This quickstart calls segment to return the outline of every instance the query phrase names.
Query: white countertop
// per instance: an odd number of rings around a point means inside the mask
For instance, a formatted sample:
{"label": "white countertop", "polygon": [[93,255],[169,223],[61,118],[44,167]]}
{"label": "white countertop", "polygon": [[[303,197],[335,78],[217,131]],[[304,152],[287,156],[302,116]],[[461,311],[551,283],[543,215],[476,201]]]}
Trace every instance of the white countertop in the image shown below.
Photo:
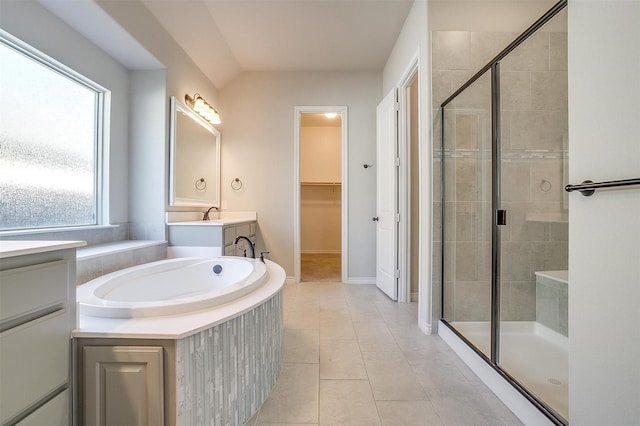
{"label": "white countertop", "polygon": [[32,241],[22,241],[0,240],[0,258],[5,258],[40,253],[73,248],[82,247],[86,245],[86,241],[40,241],[36,240]]}
{"label": "white countertop", "polygon": [[166,212],[166,222],[168,226],[178,225],[183,226],[222,226],[248,222],[252,222],[257,220],[256,212],[248,211],[225,211],[221,212],[213,211],[209,214],[211,219],[204,222],[202,219],[204,212]]}
{"label": "white countertop", "polygon": [[142,318],[119,319],[92,317],[84,315],[79,315],[78,328],[72,332],[72,336],[78,338],[132,338],[155,339],[180,339],[210,328],[249,311],[275,295],[283,286],[286,276],[284,270],[277,264],[266,260],[269,277],[268,281],[251,293],[234,301],[217,307],[184,314]]}

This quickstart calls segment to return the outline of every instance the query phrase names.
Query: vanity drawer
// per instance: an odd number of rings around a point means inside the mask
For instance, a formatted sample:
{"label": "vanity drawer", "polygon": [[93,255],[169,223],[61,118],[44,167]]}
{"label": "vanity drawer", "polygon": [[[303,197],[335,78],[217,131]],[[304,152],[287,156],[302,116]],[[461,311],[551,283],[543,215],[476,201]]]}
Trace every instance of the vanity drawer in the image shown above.
{"label": "vanity drawer", "polygon": [[67,260],[61,260],[36,265],[0,271],[0,322],[18,317],[22,315],[31,313],[50,306],[63,305],[68,299],[69,266]]}
{"label": "vanity drawer", "polygon": [[0,374],[3,378],[0,382],[0,424],[11,418],[29,406],[45,397],[56,389],[68,383],[69,377],[70,336],[69,329],[69,309],[64,309],[29,322],[0,333]]}
{"label": "vanity drawer", "polygon": [[54,426],[66,426],[70,425],[71,397],[71,391],[67,389],[49,401],[37,410],[15,425],[18,426],[39,426],[43,425]]}

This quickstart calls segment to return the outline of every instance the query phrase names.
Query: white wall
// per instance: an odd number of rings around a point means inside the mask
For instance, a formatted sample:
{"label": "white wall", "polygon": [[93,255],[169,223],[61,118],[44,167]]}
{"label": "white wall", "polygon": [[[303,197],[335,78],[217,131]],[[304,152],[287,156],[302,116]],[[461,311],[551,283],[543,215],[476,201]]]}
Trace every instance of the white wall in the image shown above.
{"label": "white wall", "polygon": [[429,71],[430,51],[427,2],[423,0],[416,0],[413,5],[405,21],[403,28],[396,41],[392,51],[383,70],[383,94],[385,94],[394,87],[398,87],[403,74],[406,70],[417,51],[421,52],[421,67],[422,73],[421,78],[425,84],[422,84],[421,101],[429,97]]}
{"label": "white wall", "polygon": [[168,146],[170,126],[168,120],[171,95],[182,101],[185,94],[199,93],[220,112],[224,121],[226,113],[218,106],[218,91],[183,50],[164,29],[155,18],[141,3],[128,1],[118,2],[98,1],[99,5],[157,59],[166,67],[162,72],[139,70],[133,74],[132,83],[140,87],[132,87],[132,103],[137,107],[132,112],[131,137],[131,162],[130,166],[132,191],[130,197],[129,219],[132,223],[132,237],[138,239],[165,239],[164,214],[165,210],[193,210],[193,208],[168,207]]}
{"label": "white wall", "polygon": [[342,130],[340,126],[324,127],[300,126],[300,179],[301,183],[300,194],[300,244],[302,253],[341,253],[341,247],[341,183]]}
{"label": "white wall", "polygon": [[[253,72],[242,74],[220,92],[220,109],[224,111],[222,131],[222,199],[230,210],[257,210],[260,233],[257,250],[271,250],[270,258],[284,267],[289,277],[294,275],[294,145],[294,106],[348,105],[348,130],[349,158],[344,160],[349,162],[349,262],[347,275],[352,278],[375,277],[375,227],[371,219],[375,214],[375,175],[371,170],[362,168],[364,163],[373,163],[375,159],[375,107],[381,96],[381,74],[377,72]],[[240,178],[244,185],[242,191],[233,191],[230,187],[231,179]]]}
{"label": "white wall", "polygon": [[306,185],[302,184],[301,188],[300,201],[300,237],[301,253],[341,253],[341,185]]}
{"label": "white wall", "polygon": [[427,2],[418,0],[413,5],[383,71],[383,93],[400,86],[401,81],[418,52],[419,55],[419,83],[418,106],[419,114],[422,118],[419,123],[420,150],[419,155],[419,178],[421,191],[419,203],[420,216],[419,249],[420,266],[419,275],[419,326],[426,332],[431,332],[432,317],[431,308],[433,296],[431,286],[431,147],[432,143],[431,132],[431,121],[429,117],[431,92],[430,61],[430,42],[429,38]]}
{"label": "white wall", "polygon": [[300,178],[301,182],[341,182],[341,127],[313,127],[301,126],[300,131]]}
{"label": "white wall", "polygon": [[110,146],[108,153],[110,168],[107,190],[109,195],[108,216],[111,223],[122,223],[128,221],[128,196],[129,192],[128,159],[128,142],[129,104],[128,100],[129,82],[128,72],[124,67],[37,3],[32,1],[18,1],[2,2],[0,16],[0,27],[4,30],[65,65],[111,91],[111,126],[109,130]]}
{"label": "white wall", "polygon": [[[209,103],[218,109],[224,121],[224,113],[218,107],[218,91],[186,53],[165,30],[151,13],[139,1],[111,1],[97,0],[98,4],[160,62],[164,65],[167,71],[166,83],[167,87],[167,96],[176,96],[183,101],[186,93],[192,95],[198,91]],[[169,103],[167,98],[167,109]]]}
{"label": "white wall", "polygon": [[166,236],[164,211],[168,198],[168,136],[169,127],[166,103],[168,96],[166,90],[166,70],[157,70],[153,71],[132,71],[131,76],[130,147],[129,177],[130,198],[129,207],[130,235],[132,239],[143,239],[164,240]]}
{"label": "white wall", "polygon": [[[569,378],[569,406],[571,423],[578,425],[625,425],[638,424],[640,411],[640,188],[629,190],[599,191],[590,198],[574,193],[570,195],[569,246]],[[640,114],[638,108],[640,96],[640,52],[636,43],[640,38],[640,1],[609,1],[571,0],[568,8],[569,122],[569,174],[571,183],[579,183],[586,179],[597,181],[640,177]]]}

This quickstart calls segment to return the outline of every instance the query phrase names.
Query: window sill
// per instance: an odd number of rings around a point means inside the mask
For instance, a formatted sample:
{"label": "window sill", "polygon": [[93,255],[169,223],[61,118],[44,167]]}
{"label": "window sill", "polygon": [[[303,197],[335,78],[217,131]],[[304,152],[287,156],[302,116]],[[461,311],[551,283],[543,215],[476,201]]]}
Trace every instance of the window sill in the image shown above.
{"label": "window sill", "polygon": [[127,240],[125,241],[120,241],[84,247],[77,249],[77,260],[85,260],[111,254],[125,252],[137,249],[162,245],[167,243],[163,240]]}
{"label": "window sill", "polygon": [[49,228],[27,229],[16,230],[0,231],[0,238],[7,236],[24,236],[48,233],[59,233],[77,231],[87,231],[118,228],[121,225],[90,225],[86,226],[65,227],[55,228]]}

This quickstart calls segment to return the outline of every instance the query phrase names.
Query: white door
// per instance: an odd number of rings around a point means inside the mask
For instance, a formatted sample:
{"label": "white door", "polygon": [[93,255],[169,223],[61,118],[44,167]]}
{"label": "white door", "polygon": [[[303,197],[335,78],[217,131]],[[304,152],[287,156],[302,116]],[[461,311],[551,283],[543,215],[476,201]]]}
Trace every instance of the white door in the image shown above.
{"label": "white door", "polygon": [[377,155],[376,166],[377,188],[376,216],[372,219],[377,222],[376,277],[376,285],[392,299],[397,301],[397,246],[398,230],[397,215],[398,211],[397,182],[398,177],[397,134],[396,90],[394,89],[387,94],[377,108]]}

